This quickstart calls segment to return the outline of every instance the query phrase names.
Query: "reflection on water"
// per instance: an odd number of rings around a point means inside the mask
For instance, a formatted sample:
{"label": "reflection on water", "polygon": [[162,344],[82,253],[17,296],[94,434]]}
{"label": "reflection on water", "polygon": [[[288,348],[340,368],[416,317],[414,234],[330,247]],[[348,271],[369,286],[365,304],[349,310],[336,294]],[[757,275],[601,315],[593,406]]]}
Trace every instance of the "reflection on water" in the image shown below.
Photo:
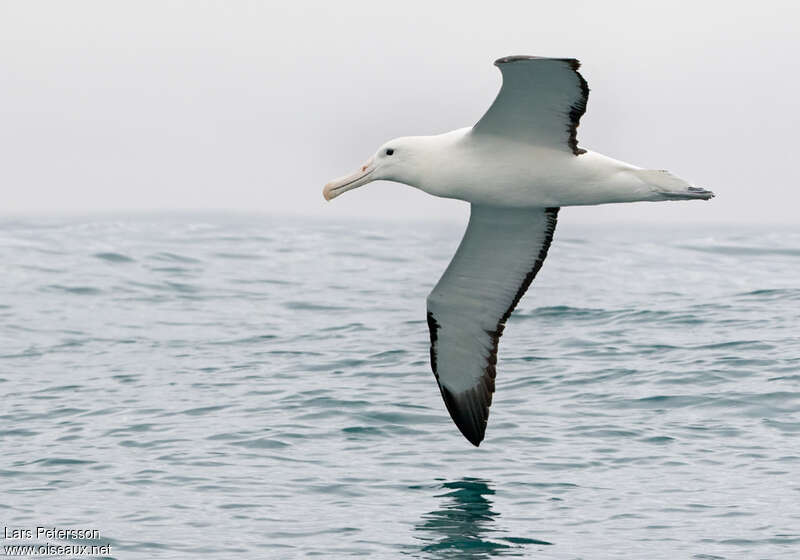
{"label": "reflection on water", "polygon": [[741,558],[800,559],[800,339],[798,335],[800,224],[794,228],[672,228],[583,226],[565,216],[546,264],[503,335],[497,401],[485,446],[473,451],[445,412],[429,367],[424,298],[453,255],[464,226],[336,218],[336,222],[230,215],[217,217],[165,216],[70,218],[0,218],[0,509],[8,527],[94,527],[124,560],[363,558],[519,560]]}
{"label": "reflection on water", "polygon": [[[552,544],[534,539],[495,536],[500,532],[496,522],[499,514],[492,509],[492,501],[488,498],[495,493],[484,480],[472,478],[463,478],[457,481],[444,483],[442,487],[447,491],[436,496],[443,499],[440,508],[424,515],[422,521],[416,528],[417,538],[424,543],[422,550],[429,558],[460,558],[472,560],[487,559],[494,556],[521,556],[523,553],[519,545],[526,544]],[[506,544],[497,541],[506,541],[514,544]]]}

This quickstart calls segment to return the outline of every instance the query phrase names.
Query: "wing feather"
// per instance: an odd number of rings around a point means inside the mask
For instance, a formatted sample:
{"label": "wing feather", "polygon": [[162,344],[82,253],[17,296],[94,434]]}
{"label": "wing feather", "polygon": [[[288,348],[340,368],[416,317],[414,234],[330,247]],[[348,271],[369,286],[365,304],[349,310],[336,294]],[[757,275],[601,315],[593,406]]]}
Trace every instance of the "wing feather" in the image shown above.
{"label": "wing feather", "polygon": [[428,323],[431,341],[431,365],[447,409],[462,434],[476,446],[483,440],[495,385],[498,344],[507,320],[542,266],[552,240],[559,208],[505,209],[472,205],[470,220],[461,243],[447,269],[428,298]]}
{"label": "wing feather", "polygon": [[582,155],[586,151],[578,147],[577,134],[580,119],[585,112],[589,94],[588,84],[578,71],[580,64],[579,60],[568,58],[561,59],[524,56],[511,56],[498,59],[494,64],[500,68],[503,78],[503,84],[495,100],[486,113],[473,128],[473,133],[501,135],[522,142],[568,149],[575,155]]}

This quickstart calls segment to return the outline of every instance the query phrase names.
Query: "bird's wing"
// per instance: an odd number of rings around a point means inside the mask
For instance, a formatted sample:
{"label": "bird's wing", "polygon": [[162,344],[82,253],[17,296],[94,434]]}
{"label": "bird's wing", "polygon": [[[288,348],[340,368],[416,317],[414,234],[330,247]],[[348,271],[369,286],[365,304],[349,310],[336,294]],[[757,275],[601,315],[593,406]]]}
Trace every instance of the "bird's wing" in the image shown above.
{"label": "bird's wing", "polygon": [[464,436],[476,446],[483,440],[495,385],[498,342],[506,321],[543,264],[555,230],[558,208],[502,208],[473,205],[468,225],[459,247],[443,275],[427,299],[427,315],[431,340],[431,365],[449,413]]}
{"label": "bird's wing", "polygon": [[519,56],[511,56],[496,60],[494,64],[500,68],[503,79],[502,86],[494,102],[485,114],[473,128],[473,133],[507,137],[521,142],[567,149],[576,155],[586,152],[577,146],[577,128],[581,117],[585,112],[589,91],[587,83],[578,71],[580,64],[577,59],[561,59]]}

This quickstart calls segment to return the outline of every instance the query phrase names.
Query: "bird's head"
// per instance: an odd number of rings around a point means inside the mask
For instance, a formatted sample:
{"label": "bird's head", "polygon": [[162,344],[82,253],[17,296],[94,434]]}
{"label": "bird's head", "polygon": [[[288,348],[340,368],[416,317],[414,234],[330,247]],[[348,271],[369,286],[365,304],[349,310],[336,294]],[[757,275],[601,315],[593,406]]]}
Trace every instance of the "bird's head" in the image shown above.
{"label": "bird's head", "polygon": [[376,180],[387,180],[399,182],[414,186],[419,186],[417,180],[420,170],[425,158],[424,137],[406,137],[395,139],[385,143],[354,173],[334,180],[326,184],[323,190],[323,195],[326,200],[330,200],[349,190],[357,188]]}

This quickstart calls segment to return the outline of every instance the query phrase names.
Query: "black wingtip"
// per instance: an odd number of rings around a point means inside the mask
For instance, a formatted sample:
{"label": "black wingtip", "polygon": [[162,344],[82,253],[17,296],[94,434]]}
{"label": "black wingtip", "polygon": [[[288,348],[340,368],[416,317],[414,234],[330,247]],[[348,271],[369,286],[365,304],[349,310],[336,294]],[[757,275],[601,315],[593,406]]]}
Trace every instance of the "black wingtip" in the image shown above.
{"label": "black wingtip", "polygon": [[476,395],[472,395],[473,391],[466,391],[456,396],[441,384],[440,389],[448,412],[461,433],[474,446],[479,447],[485,436],[488,417],[488,406],[479,406],[475,399]]}
{"label": "black wingtip", "polygon": [[495,60],[494,64],[497,66],[504,64],[515,62],[533,60],[553,60],[567,63],[573,70],[577,71],[581,65],[578,59],[570,58],[555,58],[526,55],[510,55]]}

